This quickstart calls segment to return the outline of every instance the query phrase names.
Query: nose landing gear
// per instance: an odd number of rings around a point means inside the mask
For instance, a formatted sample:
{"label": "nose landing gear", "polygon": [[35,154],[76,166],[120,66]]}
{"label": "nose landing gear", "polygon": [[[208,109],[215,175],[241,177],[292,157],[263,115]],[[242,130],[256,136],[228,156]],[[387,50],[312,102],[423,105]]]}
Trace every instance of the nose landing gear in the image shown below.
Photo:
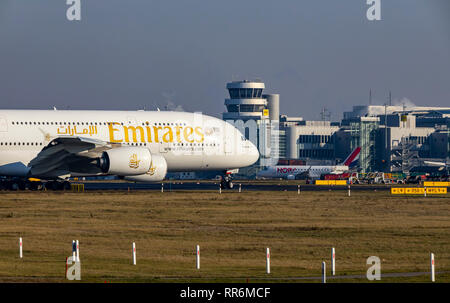
{"label": "nose landing gear", "polygon": [[233,184],[232,180],[231,173],[226,172],[224,178],[223,176],[220,185],[222,189],[232,189],[234,185]]}

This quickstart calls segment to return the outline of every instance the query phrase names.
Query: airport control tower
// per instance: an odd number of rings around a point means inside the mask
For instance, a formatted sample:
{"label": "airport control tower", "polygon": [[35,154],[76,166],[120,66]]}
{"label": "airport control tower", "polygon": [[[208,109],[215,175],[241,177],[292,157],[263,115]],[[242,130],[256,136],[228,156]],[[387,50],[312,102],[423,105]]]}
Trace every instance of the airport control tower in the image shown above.
{"label": "airport control tower", "polygon": [[[275,126],[278,130],[279,112],[279,94],[263,94],[265,84],[261,81],[257,81],[242,80],[240,81],[234,81],[227,83],[226,87],[229,93],[229,98],[225,99],[225,105],[228,111],[223,113],[223,120],[234,122],[236,127],[241,130],[244,136],[255,143],[260,153],[261,157],[256,166],[265,166],[268,159],[274,157],[274,148],[278,148],[278,135],[275,139],[276,143],[272,142],[275,134],[271,129]],[[278,151],[276,151],[276,157],[278,157]]]}
{"label": "airport control tower", "polygon": [[264,110],[267,106],[267,100],[262,95],[263,90],[265,87],[264,83],[260,81],[252,81],[245,80],[241,81],[235,81],[227,83],[227,88],[229,92],[230,99],[225,99],[225,104],[228,112],[223,112],[223,120],[241,120],[246,121],[250,119],[253,120],[260,120],[264,118]]}

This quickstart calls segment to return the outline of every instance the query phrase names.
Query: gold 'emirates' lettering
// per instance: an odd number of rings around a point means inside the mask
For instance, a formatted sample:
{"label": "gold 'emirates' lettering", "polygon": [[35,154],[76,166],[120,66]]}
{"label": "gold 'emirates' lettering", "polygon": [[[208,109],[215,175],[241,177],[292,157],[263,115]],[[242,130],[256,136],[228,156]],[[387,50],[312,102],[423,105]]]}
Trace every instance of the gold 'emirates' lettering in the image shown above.
{"label": "gold 'emirates' lettering", "polygon": [[163,135],[163,141],[167,143],[172,142],[173,142],[173,132],[171,128],[172,127],[167,126],[163,128],[168,131]]}
{"label": "gold 'emirates' lettering", "polygon": [[201,138],[198,140],[195,141],[199,143],[200,143],[204,141],[204,133],[203,135],[201,127],[196,127],[195,129],[195,133]]}
{"label": "gold 'emirates' lettering", "polygon": [[155,142],[159,142],[159,138],[158,131],[163,129],[161,128],[163,127],[158,127],[154,126],[153,128],[154,130],[154,138]]}
{"label": "gold 'emirates' lettering", "polygon": [[192,135],[194,131],[192,127],[186,127],[184,130],[184,137],[185,141],[190,142],[188,143],[192,143],[195,141],[193,140],[188,137]]}
{"label": "gold 'emirates' lettering", "polygon": [[134,144],[135,143],[137,142],[137,130],[139,130],[140,134],[140,138],[141,142],[145,143],[144,129],[142,127],[138,126],[139,127],[127,126],[123,126],[125,137],[125,142],[130,142],[129,139],[129,130],[133,131],[132,132],[132,136]]}
{"label": "gold 'emirates' lettering", "polygon": [[202,127],[197,127],[185,126],[187,127],[177,126],[173,127],[169,126],[152,126],[154,127],[147,126],[143,127],[139,126],[124,126],[117,122],[109,122],[108,124],[109,137],[109,141],[113,143],[122,143],[153,142],[158,143],[161,141],[167,143],[173,143],[174,141],[179,143],[183,142],[194,143],[192,142],[203,143],[205,138]]}
{"label": "gold 'emirates' lettering", "polygon": [[118,140],[117,141],[114,137],[114,132],[119,130],[114,128],[114,125],[119,125],[120,123],[115,122],[112,122],[108,123],[109,134],[110,138],[110,142],[115,143],[120,143],[124,141],[122,139]]}

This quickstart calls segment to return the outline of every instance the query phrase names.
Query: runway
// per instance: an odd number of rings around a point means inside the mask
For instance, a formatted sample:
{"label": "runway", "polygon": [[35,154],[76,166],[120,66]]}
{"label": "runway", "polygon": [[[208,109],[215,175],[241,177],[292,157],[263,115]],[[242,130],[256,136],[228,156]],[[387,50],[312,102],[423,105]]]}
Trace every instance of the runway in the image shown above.
{"label": "runway", "polygon": [[[149,183],[114,182],[82,182],[88,191],[103,190],[161,190],[163,183],[164,191],[182,191],[205,190],[219,190],[219,183],[205,181],[193,182],[179,182]],[[298,191],[298,185],[294,184],[268,183],[270,184],[258,183],[241,183],[241,191]],[[348,186],[319,186],[311,184],[302,184],[300,187],[300,191],[321,191],[348,190]],[[351,190],[385,191],[390,190],[390,185],[351,185]],[[234,181],[234,189],[227,189],[223,192],[231,191],[235,192],[239,191],[239,181]]]}

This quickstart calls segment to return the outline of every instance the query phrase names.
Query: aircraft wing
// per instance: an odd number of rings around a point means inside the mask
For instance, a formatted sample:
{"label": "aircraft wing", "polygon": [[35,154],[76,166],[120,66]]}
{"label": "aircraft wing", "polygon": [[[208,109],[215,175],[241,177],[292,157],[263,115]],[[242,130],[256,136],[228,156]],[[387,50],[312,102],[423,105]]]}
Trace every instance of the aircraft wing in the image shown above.
{"label": "aircraft wing", "polygon": [[100,170],[96,164],[96,158],[100,156],[102,152],[112,148],[112,144],[104,141],[89,138],[69,136],[62,136],[54,139],[33,159],[32,159],[28,165],[31,169],[30,171],[33,176],[40,176],[57,177],[67,175],[74,172],[99,174]]}

